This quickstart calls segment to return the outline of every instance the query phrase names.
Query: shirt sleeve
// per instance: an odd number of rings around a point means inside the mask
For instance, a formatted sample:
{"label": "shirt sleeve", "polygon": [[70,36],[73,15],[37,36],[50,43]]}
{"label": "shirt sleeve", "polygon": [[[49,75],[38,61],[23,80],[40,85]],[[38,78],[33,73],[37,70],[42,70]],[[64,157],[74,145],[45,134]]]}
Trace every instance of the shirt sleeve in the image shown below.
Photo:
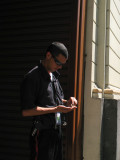
{"label": "shirt sleeve", "polygon": [[35,79],[29,76],[26,76],[23,81],[21,87],[21,94],[20,92],[21,96],[21,107],[22,111],[24,109],[31,109],[36,107],[35,103],[36,97],[36,90],[37,84]]}

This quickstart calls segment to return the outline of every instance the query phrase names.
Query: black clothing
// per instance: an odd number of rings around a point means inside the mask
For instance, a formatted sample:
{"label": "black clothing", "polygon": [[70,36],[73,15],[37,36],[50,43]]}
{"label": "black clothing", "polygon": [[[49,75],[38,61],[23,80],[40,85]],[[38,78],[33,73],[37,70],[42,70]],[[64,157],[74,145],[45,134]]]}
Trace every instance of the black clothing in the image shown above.
{"label": "black clothing", "polygon": [[[58,72],[53,73],[53,83],[50,79],[50,76],[42,64],[40,63],[39,65],[34,68],[26,75],[22,85],[21,92],[21,104],[23,109],[28,109],[33,108],[37,106],[48,107],[55,106],[62,103],[61,99],[64,98],[63,92],[58,80]],[[57,97],[54,94],[53,86],[56,90],[56,92],[59,97]]]}
{"label": "black clothing", "polygon": [[[24,80],[21,87],[21,103],[22,109],[31,109],[37,107],[35,106],[46,107],[54,107],[58,105],[63,104],[61,100],[65,97],[64,96],[62,89],[58,80],[58,76],[59,76],[58,72],[53,73],[53,79],[51,82],[50,76],[44,67],[40,61],[40,64],[34,68],[29,72],[25,76]],[[61,152],[62,147],[61,146],[61,136],[58,129],[55,129],[55,115],[54,113],[50,113],[48,114],[41,115],[37,116],[34,116],[34,121],[36,121],[43,125],[43,128],[46,128],[41,130],[41,127],[40,130],[31,138],[32,146],[32,152],[33,154],[31,155],[32,159],[30,160],[34,160],[36,155],[36,152],[35,147],[37,142],[38,147],[38,151],[37,155],[38,159],[36,160],[50,160],[48,159],[54,160],[62,160],[62,158],[58,159],[59,158],[56,156],[62,157]],[[52,153],[50,155],[50,153],[51,148],[52,149]],[[43,156],[45,156],[50,158],[44,159],[46,158]],[[58,149],[59,147],[59,155],[58,152],[57,147]],[[34,124],[33,127],[32,132],[34,129]]]}
{"label": "black clothing", "polygon": [[[62,160],[62,146],[61,135],[59,134],[59,130],[50,129],[52,130],[47,130],[39,132],[39,130],[37,133],[35,137],[31,137],[31,142],[30,140],[31,146],[30,144],[31,148],[31,155],[30,160],[37,160],[35,159],[40,160]],[[36,147],[36,142],[37,144],[38,147]],[[34,158],[37,157],[36,159]],[[37,151],[38,149],[38,153]]]}

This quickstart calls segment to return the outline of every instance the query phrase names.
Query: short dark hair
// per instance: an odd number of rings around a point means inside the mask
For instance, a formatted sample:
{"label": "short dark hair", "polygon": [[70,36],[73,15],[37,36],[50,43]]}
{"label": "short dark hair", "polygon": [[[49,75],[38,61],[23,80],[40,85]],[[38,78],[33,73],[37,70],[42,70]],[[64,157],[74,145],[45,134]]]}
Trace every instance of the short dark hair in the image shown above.
{"label": "short dark hair", "polygon": [[46,51],[45,55],[46,57],[46,53],[49,52],[53,55],[55,56],[59,56],[57,55],[61,54],[66,58],[68,59],[68,51],[64,44],[60,42],[54,42],[50,45],[49,45]]}

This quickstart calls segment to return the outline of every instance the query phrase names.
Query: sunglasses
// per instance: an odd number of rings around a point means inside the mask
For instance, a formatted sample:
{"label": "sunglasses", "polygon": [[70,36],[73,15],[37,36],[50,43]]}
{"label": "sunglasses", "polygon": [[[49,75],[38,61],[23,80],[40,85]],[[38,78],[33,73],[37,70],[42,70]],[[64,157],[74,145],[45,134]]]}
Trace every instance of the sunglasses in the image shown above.
{"label": "sunglasses", "polygon": [[52,56],[55,62],[58,66],[62,66],[64,64],[62,63],[52,54]]}

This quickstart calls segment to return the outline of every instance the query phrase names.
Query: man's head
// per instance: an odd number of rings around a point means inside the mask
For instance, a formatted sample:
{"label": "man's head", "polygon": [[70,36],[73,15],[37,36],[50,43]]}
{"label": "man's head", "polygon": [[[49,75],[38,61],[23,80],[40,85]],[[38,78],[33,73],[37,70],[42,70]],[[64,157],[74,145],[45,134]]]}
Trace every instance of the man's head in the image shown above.
{"label": "man's head", "polygon": [[53,72],[59,69],[61,69],[63,64],[65,64],[68,58],[68,51],[66,47],[64,46],[65,45],[59,42],[54,42],[47,48],[45,56],[46,68],[48,71],[49,72]]}
{"label": "man's head", "polygon": [[68,59],[68,51],[64,44],[59,42],[54,42],[49,46],[48,47],[46,51],[46,55],[48,51],[49,52],[54,56],[56,57],[60,54],[61,54],[66,58]]}

